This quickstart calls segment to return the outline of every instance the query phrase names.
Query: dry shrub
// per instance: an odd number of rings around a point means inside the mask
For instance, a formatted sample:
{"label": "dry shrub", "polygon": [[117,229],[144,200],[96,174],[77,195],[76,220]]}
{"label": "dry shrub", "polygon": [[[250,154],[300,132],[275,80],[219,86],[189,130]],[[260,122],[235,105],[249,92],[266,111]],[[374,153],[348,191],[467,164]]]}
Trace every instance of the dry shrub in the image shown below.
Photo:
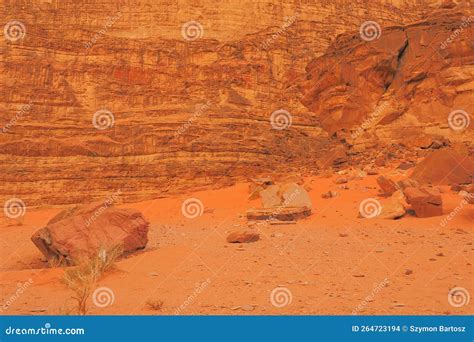
{"label": "dry shrub", "polygon": [[48,262],[48,267],[51,268],[64,267],[68,266],[68,264],[65,258],[61,256],[59,257],[53,257],[49,259],[48,258],[47,264]]}
{"label": "dry shrub", "polygon": [[65,270],[63,279],[67,287],[72,290],[74,294],[72,297],[75,301],[78,314],[83,315],[87,314],[87,301],[90,296],[92,290],[97,282],[103,274],[113,269],[115,261],[122,253],[123,249],[119,246],[116,246],[108,250],[101,248],[99,252],[94,256],[81,262],[77,266],[69,268]]}
{"label": "dry shrub", "polygon": [[162,300],[148,300],[146,303],[147,307],[153,310],[157,311],[161,310],[164,303]]}

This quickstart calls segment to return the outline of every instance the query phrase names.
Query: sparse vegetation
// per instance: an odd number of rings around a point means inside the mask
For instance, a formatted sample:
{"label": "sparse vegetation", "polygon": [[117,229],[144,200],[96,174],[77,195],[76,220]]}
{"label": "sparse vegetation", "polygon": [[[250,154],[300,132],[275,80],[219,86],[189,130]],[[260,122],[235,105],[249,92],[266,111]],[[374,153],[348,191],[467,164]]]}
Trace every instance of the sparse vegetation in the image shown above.
{"label": "sparse vegetation", "polygon": [[108,250],[102,249],[93,257],[83,261],[77,266],[66,269],[64,273],[64,281],[67,287],[75,293],[72,297],[76,303],[77,313],[84,316],[87,312],[87,301],[90,296],[92,290],[97,282],[103,274],[113,269],[116,259],[122,254],[122,250],[121,246],[117,246]]}
{"label": "sparse vegetation", "polygon": [[55,257],[48,259],[47,263],[49,268],[52,268],[63,267],[67,266],[67,262],[64,257],[60,256],[62,257]]}
{"label": "sparse vegetation", "polygon": [[155,311],[159,311],[161,310],[164,303],[162,300],[149,300],[146,302],[146,306],[151,309]]}

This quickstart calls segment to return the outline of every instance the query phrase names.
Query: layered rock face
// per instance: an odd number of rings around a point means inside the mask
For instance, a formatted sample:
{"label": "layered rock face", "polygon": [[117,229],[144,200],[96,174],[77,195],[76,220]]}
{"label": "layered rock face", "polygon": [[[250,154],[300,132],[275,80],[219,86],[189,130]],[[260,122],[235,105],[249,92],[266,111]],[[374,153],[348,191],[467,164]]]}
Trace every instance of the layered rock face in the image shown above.
{"label": "layered rock face", "polygon": [[[217,187],[271,171],[316,170],[316,166],[340,141],[329,137],[335,132],[347,131],[362,122],[367,114],[386,103],[390,111],[379,116],[374,123],[375,135],[369,134],[363,141],[419,138],[421,134],[448,134],[446,119],[448,107],[465,108],[472,99],[472,25],[462,30],[443,51],[433,48],[433,40],[448,38],[464,17],[471,15],[468,1],[437,10],[440,1],[291,1],[281,2],[266,0],[252,1],[200,2],[176,1],[170,2],[138,1],[130,5],[113,1],[4,1],[0,6],[1,17],[22,22],[23,37],[17,40],[5,39],[1,42],[0,79],[0,122],[3,128],[0,135],[0,200],[18,196],[29,206],[48,204],[81,203],[103,198],[120,189],[123,201],[135,201],[163,196],[201,187]],[[357,31],[367,20],[375,20],[383,29],[377,41],[364,42]],[[344,32],[352,32],[341,37],[326,51],[331,42]],[[456,139],[466,139],[464,135],[452,135]],[[429,50],[435,60],[426,59]],[[432,125],[434,119],[444,125]]]}
{"label": "layered rock face", "polygon": [[376,23],[369,24],[360,33],[341,35],[325,54],[309,63],[307,80],[303,84],[303,103],[319,117],[322,127],[331,134],[336,133],[352,145],[364,144],[368,146],[381,142],[388,143],[401,142],[410,147],[429,147],[436,135],[458,142],[472,142],[474,126],[470,124],[474,86],[474,48],[472,42],[474,35],[474,13],[471,7],[461,7],[448,3],[429,13],[426,19],[406,26],[378,27]]}

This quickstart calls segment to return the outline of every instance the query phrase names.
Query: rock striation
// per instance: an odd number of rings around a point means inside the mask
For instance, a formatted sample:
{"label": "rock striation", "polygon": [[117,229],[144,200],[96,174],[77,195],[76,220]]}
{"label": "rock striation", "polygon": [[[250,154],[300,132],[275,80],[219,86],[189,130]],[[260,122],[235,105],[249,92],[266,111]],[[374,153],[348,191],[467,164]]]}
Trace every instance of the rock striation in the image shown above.
{"label": "rock striation", "polygon": [[[447,114],[454,109],[472,110],[473,70],[472,24],[451,39],[451,35],[473,11],[468,2],[440,7],[441,0],[343,1],[313,1],[233,0],[217,3],[205,0],[193,5],[184,0],[162,3],[141,0],[133,3],[94,1],[42,1],[34,4],[7,0],[0,4],[0,13],[4,18],[17,20],[24,24],[24,37],[15,41],[4,39],[1,44],[0,73],[0,199],[22,198],[28,206],[92,202],[120,189],[124,202],[137,201],[208,187],[220,187],[273,171],[285,173],[295,170],[313,172],[326,167],[338,168],[360,163],[357,153],[382,143],[411,142],[416,146],[434,145],[432,135],[446,137],[454,141],[471,141],[472,125],[462,134],[447,127]],[[373,20],[382,28],[379,39],[367,42],[358,34],[362,24]],[[190,22],[198,22],[197,36],[193,36],[186,29]],[[360,130],[372,112],[380,113]],[[450,39],[445,49],[438,48]]]}

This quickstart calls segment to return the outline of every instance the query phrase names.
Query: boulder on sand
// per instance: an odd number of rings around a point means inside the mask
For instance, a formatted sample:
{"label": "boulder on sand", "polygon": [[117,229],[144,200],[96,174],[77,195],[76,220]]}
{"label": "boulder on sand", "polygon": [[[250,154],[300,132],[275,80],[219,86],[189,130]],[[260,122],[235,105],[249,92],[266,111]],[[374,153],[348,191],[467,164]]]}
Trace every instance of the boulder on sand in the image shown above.
{"label": "boulder on sand", "polygon": [[302,186],[295,183],[285,183],[287,184],[273,185],[268,186],[265,190],[260,191],[260,195],[262,203],[262,207],[266,209],[271,208],[276,208],[281,206],[288,207],[305,207],[311,209],[312,207],[312,203],[308,193]]}
{"label": "boulder on sand", "polygon": [[428,156],[414,168],[411,178],[415,180],[422,185],[427,184],[445,185],[462,184],[471,184],[474,180],[474,158],[466,154],[462,154],[452,148],[444,148],[435,151]]}
{"label": "boulder on sand", "polygon": [[48,222],[47,226],[35,232],[31,238],[33,242],[48,259],[57,258],[63,260],[68,264],[72,265],[98,254],[100,250],[107,250],[116,246],[120,246],[125,254],[145,247],[148,241],[147,233],[149,224],[140,212],[134,209],[119,209],[101,201],[90,205],[80,206],[62,211]]}
{"label": "boulder on sand", "polygon": [[398,191],[394,192],[390,198],[385,200],[381,202],[382,207],[379,218],[390,219],[397,219],[403,217],[405,214],[407,205],[405,197],[401,190],[396,190]]}
{"label": "boulder on sand", "polygon": [[312,207],[312,202],[307,191],[301,186],[296,183],[288,183],[280,186],[278,193],[282,200],[281,205],[288,207],[305,207],[309,209],[313,208]]}
{"label": "boulder on sand", "polygon": [[270,185],[265,189],[260,191],[260,195],[263,208],[271,208],[279,206],[281,203],[281,198],[279,194],[280,186],[278,185]]}
{"label": "boulder on sand", "polygon": [[266,220],[293,221],[311,215],[312,203],[308,193],[302,186],[295,183],[285,183],[287,184],[275,185],[271,185],[259,192],[262,202],[262,209],[256,209],[252,208],[247,211],[247,220]]}
{"label": "boulder on sand", "polygon": [[439,216],[443,214],[442,201],[440,192],[435,189],[426,187],[421,187],[417,188],[411,187],[407,187],[404,191],[407,201],[412,207],[415,212],[416,216],[421,217],[426,217]]}
{"label": "boulder on sand", "polygon": [[269,186],[274,184],[273,180],[270,178],[259,178],[257,179],[252,179],[249,185],[249,194],[250,192],[249,199],[252,199],[250,200],[256,199],[260,196],[260,192],[265,189]]}

